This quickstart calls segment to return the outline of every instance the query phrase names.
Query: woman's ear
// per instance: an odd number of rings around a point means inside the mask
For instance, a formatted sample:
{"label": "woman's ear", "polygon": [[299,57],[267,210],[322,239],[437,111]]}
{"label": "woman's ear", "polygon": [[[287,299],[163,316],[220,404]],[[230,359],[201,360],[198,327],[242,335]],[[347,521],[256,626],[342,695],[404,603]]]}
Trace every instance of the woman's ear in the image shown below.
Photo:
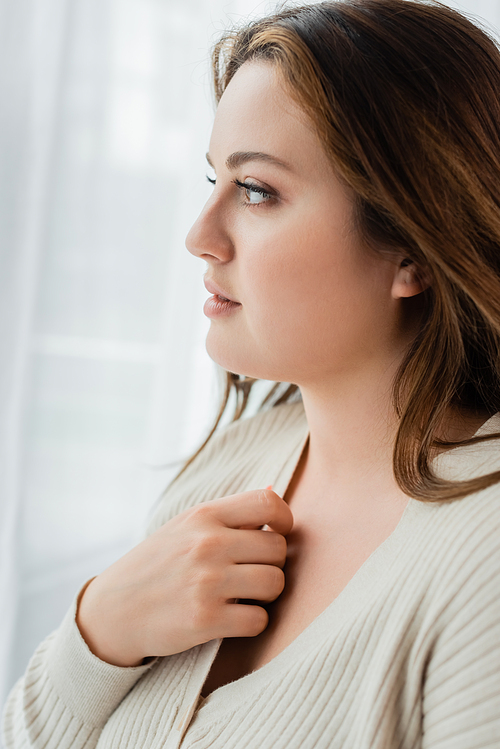
{"label": "woman's ear", "polygon": [[391,293],[394,299],[416,296],[422,292],[430,286],[430,278],[426,273],[416,266],[414,262],[408,258],[404,258],[396,267]]}

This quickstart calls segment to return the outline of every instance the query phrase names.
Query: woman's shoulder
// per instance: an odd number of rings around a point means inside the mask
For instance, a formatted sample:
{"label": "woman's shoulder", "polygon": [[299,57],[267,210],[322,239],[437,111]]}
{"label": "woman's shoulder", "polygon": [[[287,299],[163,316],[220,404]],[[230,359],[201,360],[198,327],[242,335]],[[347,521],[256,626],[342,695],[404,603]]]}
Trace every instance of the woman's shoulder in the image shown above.
{"label": "woman's shoulder", "polygon": [[485,557],[491,563],[495,555],[500,570],[500,481],[481,490],[451,501],[435,502],[430,503],[418,502],[418,507],[415,513],[419,518],[420,542],[431,545],[439,558],[443,555],[448,556],[450,567],[452,558],[469,560]]}
{"label": "woman's shoulder", "polygon": [[[496,413],[476,433],[477,437],[491,438],[453,449],[439,456],[434,462],[433,467],[438,476],[455,481],[464,481],[492,474],[500,474],[500,438],[495,436],[500,433],[500,413]],[[460,499],[449,502],[437,503],[436,513],[447,526],[449,533],[453,525],[465,527],[469,537],[483,533],[488,534],[493,526],[500,532],[500,482],[498,481],[480,490],[473,492]]]}
{"label": "woman's shoulder", "polygon": [[[500,437],[495,436],[500,434],[500,413],[496,413],[478,431],[475,436],[484,438],[491,437],[469,445],[461,446],[441,454],[433,461],[433,469],[440,478],[461,482],[495,473],[500,474]],[[480,526],[493,522],[500,524],[500,482],[496,482],[481,490],[473,492],[460,499],[449,502],[436,503],[436,513],[449,521],[453,518],[458,522],[468,523],[471,530],[475,526]]]}
{"label": "woman's shoulder", "polygon": [[266,486],[273,483],[275,468],[283,466],[302,441],[307,430],[307,422],[301,401],[293,401],[263,410],[250,417],[237,420],[217,430],[208,443],[180,477],[169,485],[162,497],[148,528],[149,534],[172,517],[190,507],[212,499]]}
{"label": "woman's shoulder", "polygon": [[[473,567],[490,569],[497,568],[500,576],[500,480],[482,489],[455,500],[429,503],[413,501],[413,514],[415,522],[411,530],[416,554],[426,556],[429,561],[434,559],[429,568],[438,578],[446,570],[445,576],[453,577],[458,588],[463,584],[462,576],[468,577]],[[463,481],[485,475],[500,472],[500,439],[496,438],[461,447],[442,454],[432,465],[438,476],[455,481]],[[497,414],[479,430],[478,436],[500,433],[500,414]]]}
{"label": "woman's shoulder", "polygon": [[458,447],[443,453],[434,459],[433,466],[436,473],[441,477],[456,481],[466,480],[500,470],[500,438],[495,435],[500,435],[500,412],[494,415],[485,422],[476,433],[475,437],[490,438],[471,444]]}

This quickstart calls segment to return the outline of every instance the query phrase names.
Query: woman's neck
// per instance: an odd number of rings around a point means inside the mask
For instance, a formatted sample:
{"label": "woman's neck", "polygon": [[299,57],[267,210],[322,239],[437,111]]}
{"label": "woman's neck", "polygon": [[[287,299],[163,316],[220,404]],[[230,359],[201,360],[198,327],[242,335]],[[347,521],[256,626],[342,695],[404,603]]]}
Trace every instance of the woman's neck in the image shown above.
{"label": "woman's neck", "polygon": [[351,484],[354,477],[359,477],[392,472],[392,451],[398,424],[392,401],[392,384],[397,367],[387,367],[375,371],[358,373],[328,384],[300,387],[310,434],[308,456],[308,463],[312,472],[330,482]]}
{"label": "woman's neck", "polygon": [[[308,448],[303,468],[316,482],[339,486],[346,495],[357,495],[365,491],[366,486],[379,487],[383,494],[389,490],[400,491],[393,474],[393,449],[399,421],[393,405],[393,383],[397,368],[396,364],[360,375],[347,377],[344,382],[338,381],[329,386],[300,387],[310,434]],[[490,416],[485,412],[472,413],[455,410],[445,418],[439,438],[453,441],[461,441],[472,437]]]}

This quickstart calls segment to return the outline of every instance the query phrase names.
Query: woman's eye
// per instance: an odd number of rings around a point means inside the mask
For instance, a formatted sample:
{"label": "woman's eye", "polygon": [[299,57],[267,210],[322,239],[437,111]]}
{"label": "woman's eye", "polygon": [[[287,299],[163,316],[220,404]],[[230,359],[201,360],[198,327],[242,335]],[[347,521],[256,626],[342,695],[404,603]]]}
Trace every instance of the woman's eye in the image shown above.
{"label": "woman's eye", "polygon": [[[239,189],[243,190],[246,198],[245,205],[261,205],[272,200],[274,196],[263,188],[253,183],[243,182],[236,179],[232,181]],[[214,185],[216,184],[216,179],[206,175],[207,181]]]}
{"label": "woman's eye", "polygon": [[247,205],[260,205],[267,202],[272,199],[272,195],[261,187],[251,183],[240,182],[239,180],[234,180],[234,182],[238,188],[244,190],[247,201]]}

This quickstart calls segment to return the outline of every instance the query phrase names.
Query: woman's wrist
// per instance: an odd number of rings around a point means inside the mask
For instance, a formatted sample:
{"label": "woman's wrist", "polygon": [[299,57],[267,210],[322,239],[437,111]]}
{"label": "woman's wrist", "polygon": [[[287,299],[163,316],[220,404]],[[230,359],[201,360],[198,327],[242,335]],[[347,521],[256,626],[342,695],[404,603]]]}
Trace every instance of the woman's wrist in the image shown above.
{"label": "woman's wrist", "polygon": [[[117,667],[124,668],[129,668],[141,666],[151,661],[154,658],[150,656],[140,658],[128,657],[113,652],[104,648],[99,644],[91,625],[88,619],[92,620],[92,614],[87,611],[83,603],[85,595],[90,585],[97,577],[89,579],[78,595],[75,621],[81,636],[91,653],[104,662]],[[84,603],[89,603],[87,598]]]}

